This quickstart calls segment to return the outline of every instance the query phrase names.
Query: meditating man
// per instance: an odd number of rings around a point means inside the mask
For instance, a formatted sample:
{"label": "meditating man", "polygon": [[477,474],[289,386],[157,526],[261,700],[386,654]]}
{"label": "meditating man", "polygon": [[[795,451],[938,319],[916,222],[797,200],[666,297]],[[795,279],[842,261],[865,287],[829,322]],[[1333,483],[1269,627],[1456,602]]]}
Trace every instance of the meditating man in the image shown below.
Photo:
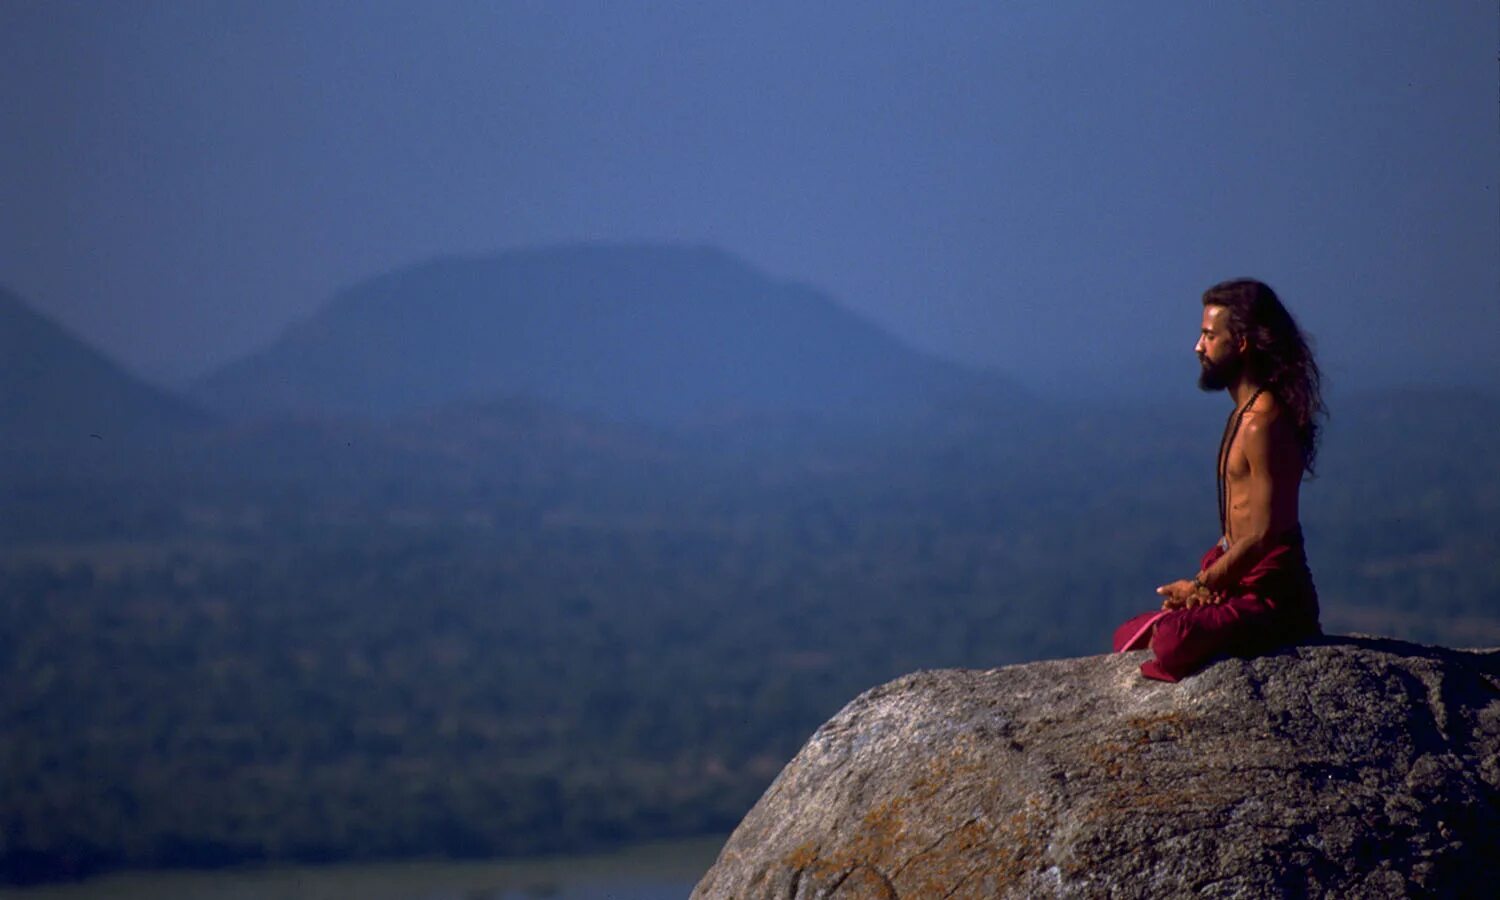
{"label": "meditating man", "polygon": [[1302,474],[1313,472],[1318,442],[1318,418],[1323,415],[1319,370],[1304,335],[1271,288],[1257,280],[1241,279],[1217,284],[1203,294],[1202,329],[1195,349],[1201,363],[1200,386],[1205,391],[1226,390],[1234,403],[1216,460],[1221,538],[1204,556],[1197,574],[1156,589],[1163,598],[1161,609],[1135,617],[1116,630],[1114,648],[1120,652],[1150,646],[1156,656],[1140,667],[1146,677],[1175,682],[1223,656],[1253,656],[1321,634],[1316,593],[1304,553],[1298,507]]}

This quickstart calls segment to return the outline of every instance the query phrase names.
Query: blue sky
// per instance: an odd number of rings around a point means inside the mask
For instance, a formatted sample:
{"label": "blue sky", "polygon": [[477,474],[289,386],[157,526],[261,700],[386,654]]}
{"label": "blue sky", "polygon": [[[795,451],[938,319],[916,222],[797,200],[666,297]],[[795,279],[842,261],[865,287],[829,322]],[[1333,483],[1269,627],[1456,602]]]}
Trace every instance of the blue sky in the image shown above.
{"label": "blue sky", "polygon": [[262,345],[351,281],[430,256],[579,240],[662,240],[720,245],[776,277],[812,283],[920,348],[1077,393],[1098,384],[1149,389],[1177,376],[1191,390],[1199,292],[1213,281],[1249,273],[1270,281],[1317,339],[1332,381],[1357,386],[1412,382],[1500,384],[1500,16],[1493,2],[1117,3],[80,3],[9,1],[0,7],[0,125],[0,282],[138,371],[162,380],[182,379]]}

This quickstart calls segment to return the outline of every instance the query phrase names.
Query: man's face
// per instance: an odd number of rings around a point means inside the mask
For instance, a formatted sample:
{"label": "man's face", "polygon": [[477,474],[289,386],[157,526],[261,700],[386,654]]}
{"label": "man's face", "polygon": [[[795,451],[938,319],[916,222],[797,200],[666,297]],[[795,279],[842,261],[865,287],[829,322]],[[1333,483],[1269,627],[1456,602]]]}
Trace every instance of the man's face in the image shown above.
{"label": "man's face", "polygon": [[1238,340],[1233,337],[1228,329],[1226,306],[1209,305],[1204,307],[1200,336],[1195,347],[1195,351],[1200,361],[1201,369],[1198,382],[1200,389],[1210,392],[1223,390],[1233,383],[1240,373],[1243,361]]}

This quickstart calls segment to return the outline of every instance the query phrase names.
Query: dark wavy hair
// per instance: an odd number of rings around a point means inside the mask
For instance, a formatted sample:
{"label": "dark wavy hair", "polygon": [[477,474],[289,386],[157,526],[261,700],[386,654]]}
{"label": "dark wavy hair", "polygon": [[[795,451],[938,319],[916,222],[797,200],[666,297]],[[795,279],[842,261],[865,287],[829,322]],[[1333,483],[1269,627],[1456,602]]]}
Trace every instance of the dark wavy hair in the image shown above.
{"label": "dark wavy hair", "polygon": [[1328,417],[1321,393],[1321,373],[1312,353],[1310,337],[1305,335],[1271,288],[1258,280],[1242,278],[1218,283],[1204,292],[1202,300],[1204,306],[1216,305],[1226,308],[1227,326],[1232,336],[1246,338],[1245,366],[1250,380],[1270,391],[1293,417],[1301,445],[1304,469],[1313,476],[1320,435],[1320,420]]}

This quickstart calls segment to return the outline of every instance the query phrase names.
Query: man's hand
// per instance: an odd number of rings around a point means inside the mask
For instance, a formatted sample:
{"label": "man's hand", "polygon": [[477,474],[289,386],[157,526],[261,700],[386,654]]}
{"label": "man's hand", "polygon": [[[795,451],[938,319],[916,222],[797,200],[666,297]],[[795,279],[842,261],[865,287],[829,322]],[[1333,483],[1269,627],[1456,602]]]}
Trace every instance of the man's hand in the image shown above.
{"label": "man's hand", "polygon": [[1226,597],[1198,586],[1194,581],[1183,579],[1157,588],[1156,592],[1165,598],[1162,604],[1163,610],[1173,610],[1208,605],[1216,605],[1225,601]]}
{"label": "man's hand", "polygon": [[1197,586],[1190,580],[1183,579],[1156,588],[1156,593],[1164,597],[1162,609],[1171,610],[1187,608],[1193,605],[1190,601],[1198,592]]}

